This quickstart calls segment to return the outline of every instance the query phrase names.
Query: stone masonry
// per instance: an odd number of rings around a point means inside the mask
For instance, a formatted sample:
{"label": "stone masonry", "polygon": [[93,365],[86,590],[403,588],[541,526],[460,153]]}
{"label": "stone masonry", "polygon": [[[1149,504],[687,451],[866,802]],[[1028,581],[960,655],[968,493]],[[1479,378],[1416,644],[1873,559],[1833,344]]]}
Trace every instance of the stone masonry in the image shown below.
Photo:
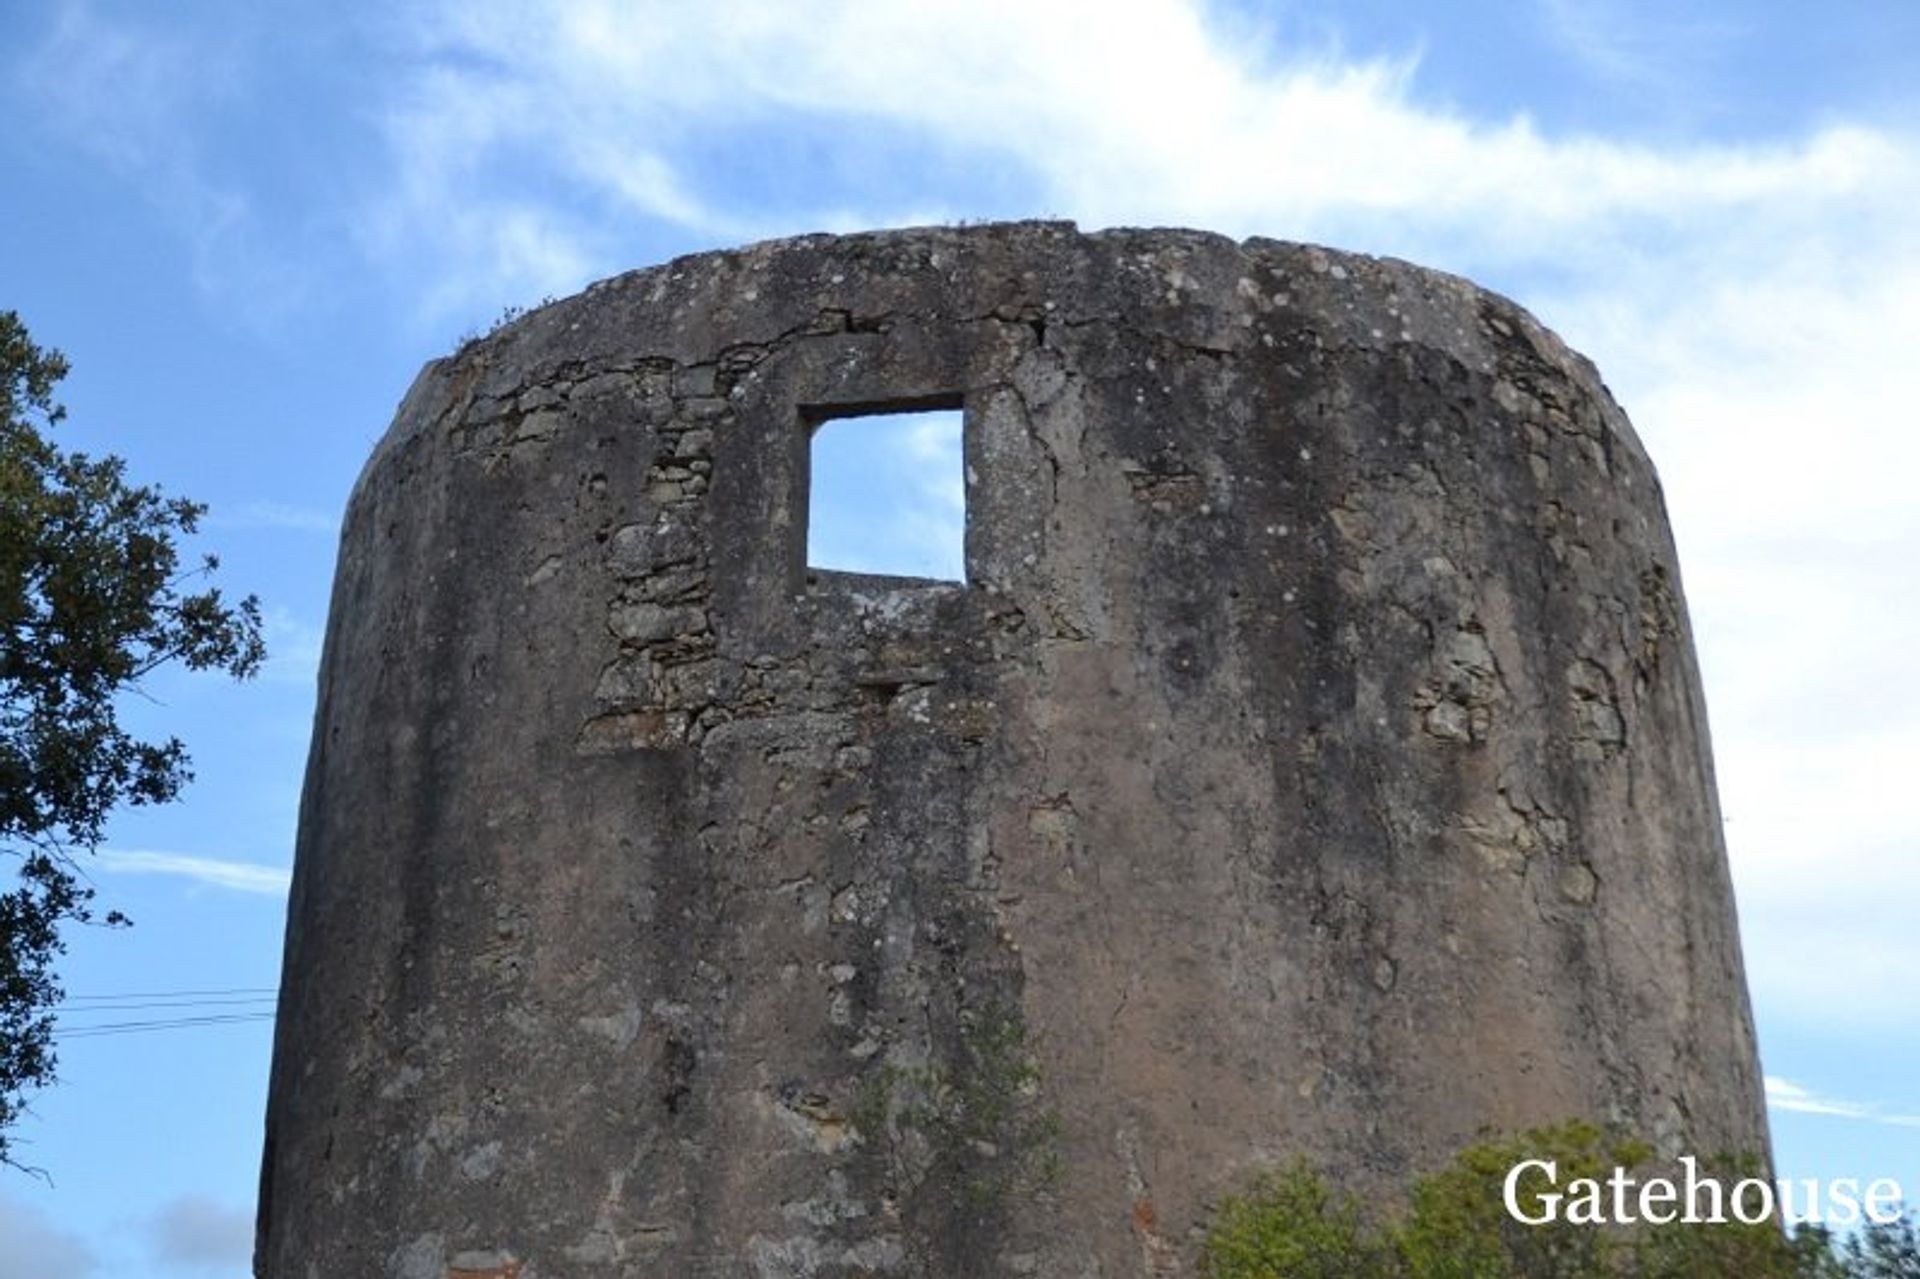
{"label": "stone masonry", "polygon": [[[532,313],[425,369],[354,490],[343,536],[302,813],[268,1123],[257,1272],[263,1279],[1189,1275],[1208,1205],[1264,1167],[1308,1156],[1355,1192],[1392,1194],[1480,1132],[1581,1117],[1622,1122],[1668,1151],[1765,1150],[1763,1110],[1698,677],[1655,471],[1592,367],[1516,306],[1457,278],[1386,260],[1266,240],[1027,223],[788,239],[628,273]],[[808,431],[836,414],[961,405],[969,512],[964,584],[808,571]]]}

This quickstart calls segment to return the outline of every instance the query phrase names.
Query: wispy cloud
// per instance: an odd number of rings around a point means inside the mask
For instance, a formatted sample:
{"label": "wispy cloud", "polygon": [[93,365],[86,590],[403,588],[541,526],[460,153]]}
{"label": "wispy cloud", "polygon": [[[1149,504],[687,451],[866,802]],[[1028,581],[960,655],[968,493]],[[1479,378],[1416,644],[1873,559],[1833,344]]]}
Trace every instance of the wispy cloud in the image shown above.
{"label": "wispy cloud", "polygon": [[1737,41],[1741,30],[1723,18],[1712,20],[1665,6],[1654,7],[1625,0],[1538,0],[1537,7],[1551,41],[1578,63],[1598,75],[1626,87],[1670,97],[1683,93],[1689,72],[1697,79],[1700,63]]}
{"label": "wispy cloud", "polygon": [[1895,799],[1920,767],[1920,702],[1910,678],[1911,655],[1920,645],[1920,599],[1911,590],[1912,561],[1920,551],[1920,515],[1908,479],[1920,466],[1920,438],[1901,427],[1898,406],[1920,401],[1920,367],[1910,358],[1911,333],[1920,332],[1920,250],[1892,208],[1912,181],[1911,165],[1874,194],[1837,202],[1824,222],[1766,206],[1715,234],[1702,227],[1678,251],[1622,258],[1614,282],[1593,278],[1537,302],[1570,339],[1593,354],[1630,410],[1660,468],[1678,539],[1713,719],[1717,769],[1759,1014],[1804,1025],[1903,1025],[1907,1011],[1875,980],[1834,981],[1831,975],[1893,973],[1920,968],[1920,939],[1907,924],[1920,897],[1920,814]]}
{"label": "wispy cloud", "polygon": [[1831,1098],[1779,1077],[1767,1076],[1764,1081],[1768,1107],[1777,1111],[1845,1118],[1901,1127],[1920,1127],[1920,1116],[1890,1113],[1871,1105]]}
{"label": "wispy cloud", "polygon": [[286,868],[163,851],[104,849],[98,855],[100,866],[109,873],[175,876],[213,887],[250,894],[284,896],[289,886],[290,873]]}
{"label": "wispy cloud", "polygon": [[8,1272],[34,1276],[38,1279],[83,1279],[99,1271],[100,1260],[82,1237],[56,1227],[48,1215],[29,1202],[9,1195],[0,1195],[0,1255],[7,1259]]}
{"label": "wispy cloud", "polygon": [[960,411],[878,415],[824,423],[814,439],[814,498],[809,515],[809,562],[842,569],[959,579],[964,577],[965,500]]}
{"label": "wispy cloud", "polygon": [[18,74],[31,96],[64,132],[123,173],[150,172],[156,164],[171,164],[188,152],[193,133],[176,129],[190,114],[232,98],[242,77],[242,62],[233,46],[218,46],[175,33],[114,22],[84,0],[55,6],[43,42],[21,62]]}
{"label": "wispy cloud", "polygon": [[324,644],[324,627],[299,618],[286,608],[276,607],[267,610],[263,622],[263,636],[269,653],[264,675],[277,681],[311,685],[316,678]]}
{"label": "wispy cloud", "polygon": [[236,1274],[246,1271],[251,1261],[254,1227],[252,1212],[225,1205],[206,1195],[194,1194],[174,1198],[163,1205],[147,1223],[155,1260],[164,1265],[222,1269]]}
{"label": "wispy cloud", "polygon": [[340,513],[270,501],[252,501],[224,510],[216,510],[210,513],[204,522],[208,527],[244,529],[275,529],[333,536],[338,534],[341,522]]}
{"label": "wispy cloud", "polygon": [[804,123],[854,134],[870,121],[935,143],[929,155],[992,155],[1024,172],[1035,204],[1094,222],[1190,221],[1230,231],[1310,235],[1356,224],[1395,230],[1400,237],[1466,238],[1504,251],[1563,254],[1576,237],[1666,225],[1770,202],[1799,203],[1873,183],[1897,145],[1869,128],[1841,127],[1763,145],[1651,147],[1592,136],[1548,138],[1523,118],[1482,122],[1417,101],[1412,61],[1339,61],[1316,50],[1289,55],[1181,0],[1147,0],[1124,14],[996,0],[950,0],[914,6],[727,4],[727,40],[714,40],[710,13],[596,2],[446,7],[424,25],[423,66],[389,117],[416,217],[460,211],[479,191],[460,183],[502,168],[492,158],[545,156],[575,194],[598,193],[618,208],[723,238],[809,225],[831,203],[807,183],[747,215],[728,201],[727,167],[738,155],[711,147],[715,135]]}
{"label": "wispy cloud", "polygon": [[233,314],[263,327],[278,323],[305,303],[312,273],[281,245],[256,211],[254,197],[244,182],[216,177],[200,145],[206,120],[230,108],[246,94],[251,58],[237,22],[172,29],[126,13],[106,14],[83,0],[60,5],[39,45],[26,51],[12,70],[44,127],[92,155],[162,214],[191,246],[194,283]]}

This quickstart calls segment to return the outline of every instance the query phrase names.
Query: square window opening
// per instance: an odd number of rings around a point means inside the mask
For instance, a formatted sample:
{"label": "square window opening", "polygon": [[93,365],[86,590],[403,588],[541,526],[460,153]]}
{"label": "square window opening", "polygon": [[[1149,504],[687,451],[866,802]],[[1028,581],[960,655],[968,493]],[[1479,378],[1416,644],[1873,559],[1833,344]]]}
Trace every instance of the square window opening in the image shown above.
{"label": "square window opening", "polygon": [[967,579],[964,552],[967,518],[963,415],[959,396],[943,396],[914,401],[810,409],[801,415],[808,434],[806,571],[831,571],[956,583]]}

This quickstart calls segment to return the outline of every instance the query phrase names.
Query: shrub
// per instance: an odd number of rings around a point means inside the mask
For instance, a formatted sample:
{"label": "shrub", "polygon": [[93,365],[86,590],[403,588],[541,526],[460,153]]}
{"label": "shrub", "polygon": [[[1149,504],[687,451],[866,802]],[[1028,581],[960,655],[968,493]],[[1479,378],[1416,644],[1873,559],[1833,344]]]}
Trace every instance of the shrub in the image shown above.
{"label": "shrub", "polygon": [[[1577,1224],[1560,1219],[1533,1226],[1509,1216],[1503,1198],[1507,1175],[1523,1159],[1550,1160],[1556,1165],[1558,1185],[1588,1177],[1604,1180],[1616,1167],[1632,1170],[1645,1165],[1653,1152],[1645,1143],[1608,1134],[1592,1124],[1577,1121],[1475,1144],[1460,1152],[1448,1166],[1414,1181],[1403,1215],[1374,1222],[1355,1199],[1334,1190],[1306,1163],[1260,1175],[1246,1193],[1228,1197],[1217,1207],[1201,1248],[1201,1273],[1208,1279],[1726,1279],[1920,1279],[1920,1239],[1910,1216],[1889,1224],[1870,1224],[1843,1245],[1821,1227],[1800,1227],[1789,1235],[1772,1223],[1672,1224],[1643,1229]],[[1515,1189],[1520,1208],[1529,1216],[1543,1216],[1543,1184],[1523,1179]],[[1712,1174],[1729,1181],[1756,1173],[1757,1160],[1717,1160]]]}
{"label": "shrub", "polygon": [[1208,1279],[1272,1279],[1283,1276],[1305,1279],[1388,1279],[1398,1273],[1384,1249],[1364,1228],[1358,1203],[1335,1193],[1303,1162],[1286,1171],[1261,1175],[1246,1195],[1230,1197],[1219,1206],[1202,1247],[1201,1270]]}

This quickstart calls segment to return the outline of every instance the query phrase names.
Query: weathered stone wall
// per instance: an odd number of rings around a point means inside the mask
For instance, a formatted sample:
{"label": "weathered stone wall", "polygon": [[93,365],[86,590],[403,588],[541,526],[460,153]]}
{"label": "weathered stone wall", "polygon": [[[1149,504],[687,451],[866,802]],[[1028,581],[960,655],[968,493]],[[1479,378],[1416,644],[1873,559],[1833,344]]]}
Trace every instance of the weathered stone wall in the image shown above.
{"label": "weathered stone wall", "polygon": [[[1266,1163],[1313,1156],[1361,1191],[1389,1191],[1492,1125],[1617,1118],[1675,1150],[1763,1149],[1764,1122],[1697,674],[1655,473],[1591,367],[1516,307],[1453,276],[1271,240],[1024,224],[786,240],[640,270],[543,309],[425,370],[354,492],[342,546],[298,850],[265,1161],[262,1276],[1130,1276],[1187,1274],[1206,1204]],[[965,586],[805,571],[807,424],[835,407],[964,402],[970,513]]]}

